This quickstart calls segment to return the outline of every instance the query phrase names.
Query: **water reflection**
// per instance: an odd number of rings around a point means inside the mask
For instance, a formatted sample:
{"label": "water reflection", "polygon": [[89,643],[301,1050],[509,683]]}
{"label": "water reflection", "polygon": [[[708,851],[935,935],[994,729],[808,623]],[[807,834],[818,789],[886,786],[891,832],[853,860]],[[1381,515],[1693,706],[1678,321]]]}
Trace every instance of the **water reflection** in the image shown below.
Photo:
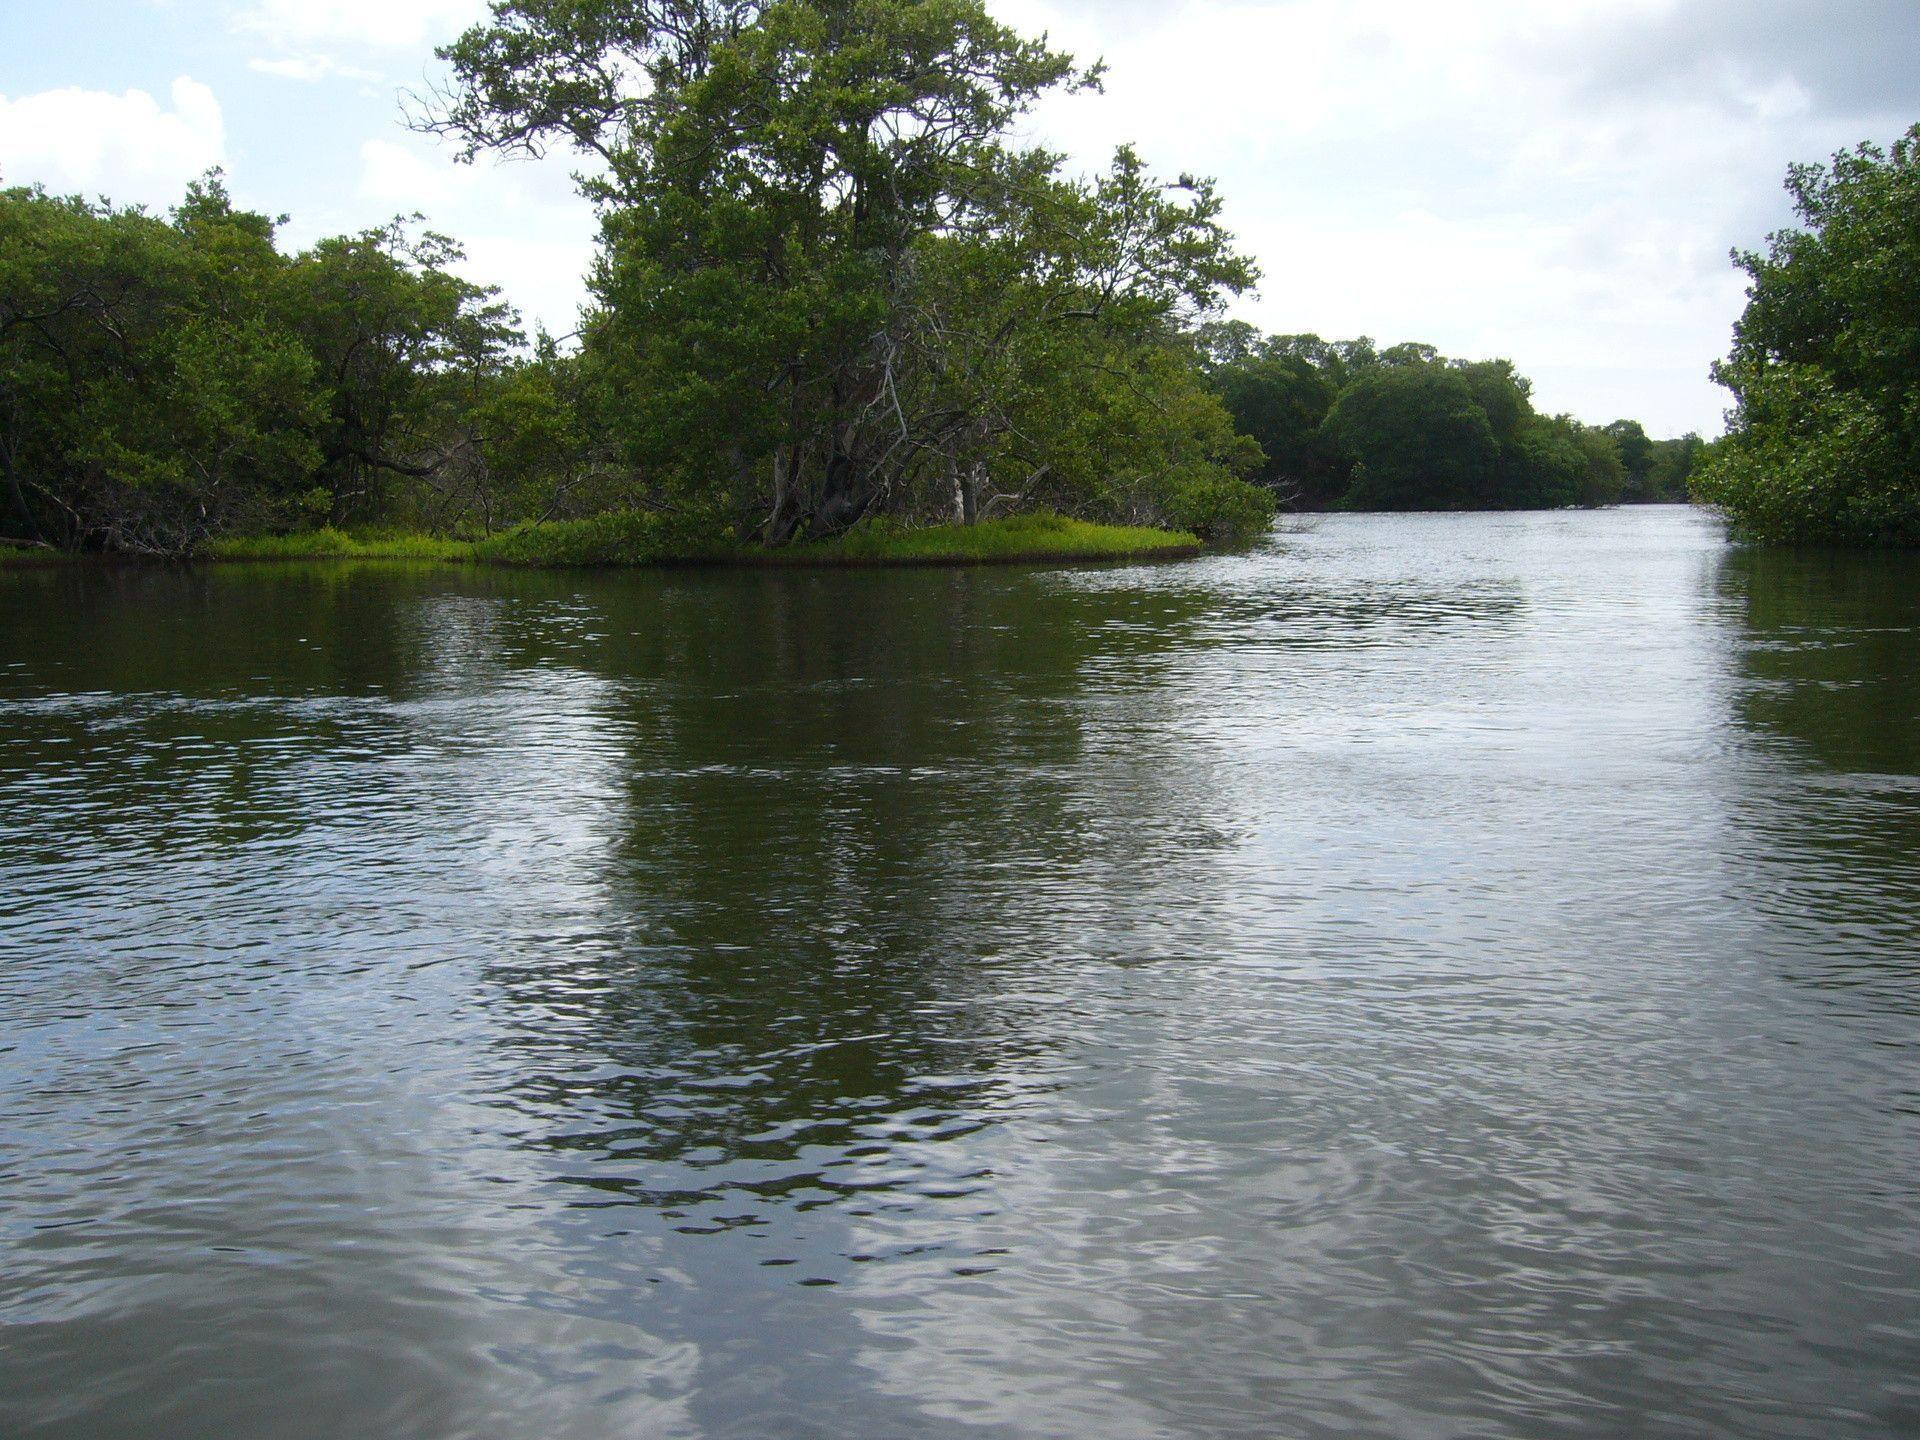
{"label": "water reflection", "polygon": [[[514,1103],[559,1125],[539,1140],[567,1157],[560,1173],[605,1203],[620,1199],[656,1206],[681,1234],[734,1229],[771,1242],[758,1264],[797,1265],[804,1251],[829,1280],[866,1254],[814,1254],[813,1228],[791,1215],[770,1221],[770,1205],[802,1213],[841,1204],[861,1218],[898,1196],[965,1206],[983,1190],[978,1158],[948,1143],[1042,1105],[1053,1086],[1045,1013],[1069,984],[1072,968],[1115,947],[1103,878],[1121,870],[1170,878],[1213,837],[1185,825],[1127,824],[1126,806],[1104,805],[1078,781],[1097,722],[1083,672],[1108,623],[1128,634],[1132,660],[1179,647],[1199,599],[1094,604],[1069,589],[932,574],[870,581],[683,581],[676,593],[648,595],[645,617],[605,604],[589,673],[616,678],[583,755],[614,786],[594,903],[604,921],[561,944],[491,963],[486,976],[529,1017],[509,1043],[523,1067]],[[1108,761],[1109,783],[1132,795],[1132,770],[1157,770],[1149,796],[1177,791],[1179,767],[1145,755]],[[673,654],[722,655],[727,681],[678,668]],[[1051,966],[1050,991],[1032,991],[1022,969],[1039,958]]]}
{"label": "water reflection", "polygon": [[1739,725],[1763,744],[1769,757],[1739,815],[1752,834],[1742,898],[1773,921],[1784,942],[1783,968],[1798,979],[1845,993],[1856,1003],[1920,1014],[1920,717],[1920,560],[1910,556],[1736,551],[1719,572],[1719,592],[1739,625],[1733,705]]}

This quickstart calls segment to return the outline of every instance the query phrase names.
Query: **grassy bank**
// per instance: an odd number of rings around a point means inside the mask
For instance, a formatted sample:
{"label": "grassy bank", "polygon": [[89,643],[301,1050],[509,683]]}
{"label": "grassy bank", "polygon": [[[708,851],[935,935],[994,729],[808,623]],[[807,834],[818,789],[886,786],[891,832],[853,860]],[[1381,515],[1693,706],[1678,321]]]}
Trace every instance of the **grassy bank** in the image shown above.
{"label": "grassy bank", "polygon": [[473,559],[475,546],[470,542],[412,532],[374,531],[352,533],[329,527],[317,530],[284,535],[234,537],[214,541],[204,553],[207,559],[243,561],[330,559],[394,559],[448,561]]}
{"label": "grassy bank", "polygon": [[1091,562],[1175,558],[1199,553],[1203,545],[1193,534],[1142,527],[1104,525],[1048,514],[1023,515],[976,524],[912,528],[890,524],[866,525],[835,539],[770,548],[722,540],[672,517],[634,512],[520,526],[483,539],[468,541],[404,532],[347,532],[330,528],[296,534],[225,539],[210,545],[205,558],[226,561],[341,559],[444,561],[550,568],[613,567],[705,563],[762,566],[873,566]]}
{"label": "grassy bank", "polygon": [[779,552],[765,552],[774,563],[829,565],[876,565],[1021,563],[1169,558],[1199,553],[1203,545],[1193,534],[1143,527],[1103,525],[1044,513],[1017,516],[970,525],[946,525],[920,528],[862,527],[836,539],[793,546]]}
{"label": "grassy bank", "polygon": [[76,558],[71,553],[40,546],[0,540],[0,569],[19,568],[34,568],[61,564]]}

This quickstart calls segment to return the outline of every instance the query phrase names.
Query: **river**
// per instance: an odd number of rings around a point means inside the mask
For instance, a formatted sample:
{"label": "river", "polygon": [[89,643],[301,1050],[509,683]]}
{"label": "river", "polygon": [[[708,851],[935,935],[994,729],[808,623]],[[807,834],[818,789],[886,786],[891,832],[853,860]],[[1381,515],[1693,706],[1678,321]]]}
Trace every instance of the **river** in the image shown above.
{"label": "river", "polygon": [[1872,1437],[1920,1429],[1920,561],[1743,553],[1707,514],[1651,508],[1539,515],[1328,517],[1246,554],[1135,568],[563,574],[366,564],[0,571],[0,1432],[15,1438],[600,1437]]}

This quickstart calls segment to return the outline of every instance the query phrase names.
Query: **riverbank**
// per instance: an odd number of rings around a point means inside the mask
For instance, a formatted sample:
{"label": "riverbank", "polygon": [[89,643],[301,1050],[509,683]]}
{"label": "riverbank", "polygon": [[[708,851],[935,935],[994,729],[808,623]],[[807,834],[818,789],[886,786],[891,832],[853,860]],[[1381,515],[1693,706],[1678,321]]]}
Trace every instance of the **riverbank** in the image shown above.
{"label": "riverbank", "polygon": [[1194,534],[1147,527],[1105,525],[1049,514],[1022,515],[973,524],[925,527],[863,526],[844,536],[775,548],[692,538],[661,516],[636,512],[522,526],[474,541],[403,532],[345,532],[331,528],[291,535],[234,538],[215,543],[202,558],[218,562],[341,559],[434,561],[548,568],[599,568],[704,564],[764,567],[833,567],[1103,562],[1187,558],[1206,548]]}

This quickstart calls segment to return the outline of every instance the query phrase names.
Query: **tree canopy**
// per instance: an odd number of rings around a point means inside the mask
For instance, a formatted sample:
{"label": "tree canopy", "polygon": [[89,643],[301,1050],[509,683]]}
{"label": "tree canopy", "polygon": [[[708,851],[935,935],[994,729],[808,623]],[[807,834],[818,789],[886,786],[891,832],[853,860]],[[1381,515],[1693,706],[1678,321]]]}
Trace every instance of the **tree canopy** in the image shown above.
{"label": "tree canopy", "polygon": [[180,554],[225,531],[373,518],[387,514],[389,481],[428,482],[457,472],[475,391],[498,375],[518,334],[498,298],[450,272],[458,248],[400,222],[288,257],[275,248],[276,221],[234,207],[217,173],[194,185],[169,218],[20,188],[0,191],[0,474],[6,483],[9,529],[43,543],[162,555]]}
{"label": "tree canopy", "polygon": [[1696,493],[1726,510],[1738,534],[1759,541],[1881,545],[1920,543],[1920,125],[1886,151],[1870,144],[1838,153],[1829,165],[1793,166],[1787,183],[1802,227],[1773,234],[1765,252],[1736,252],[1735,261],[1750,277],[1749,299],[1728,358],[1715,371],[1737,399],[1728,436],[1699,476]]}
{"label": "tree canopy", "polygon": [[1128,149],[1099,177],[1067,176],[1059,155],[1013,143],[1014,125],[1044,93],[1098,84],[1098,74],[994,21],[978,0],[576,0],[502,0],[489,21],[443,51],[456,82],[427,123],[476,151],[573,146],[595,166],[586,186],[603,208],[602,245],[583,348],[624,398],[613,419],[624,452],[677,503],[703,503],[766,541],[839,532],[870,514],[967,519],[1045,504],[1100,518],[1248,528],[1266,513],[1267,499],[1235,478],[1253,457],[1200,377],[1192,329],[1256,278],[1219,222],[1220,199],[1205,180],[1157,181]]}

